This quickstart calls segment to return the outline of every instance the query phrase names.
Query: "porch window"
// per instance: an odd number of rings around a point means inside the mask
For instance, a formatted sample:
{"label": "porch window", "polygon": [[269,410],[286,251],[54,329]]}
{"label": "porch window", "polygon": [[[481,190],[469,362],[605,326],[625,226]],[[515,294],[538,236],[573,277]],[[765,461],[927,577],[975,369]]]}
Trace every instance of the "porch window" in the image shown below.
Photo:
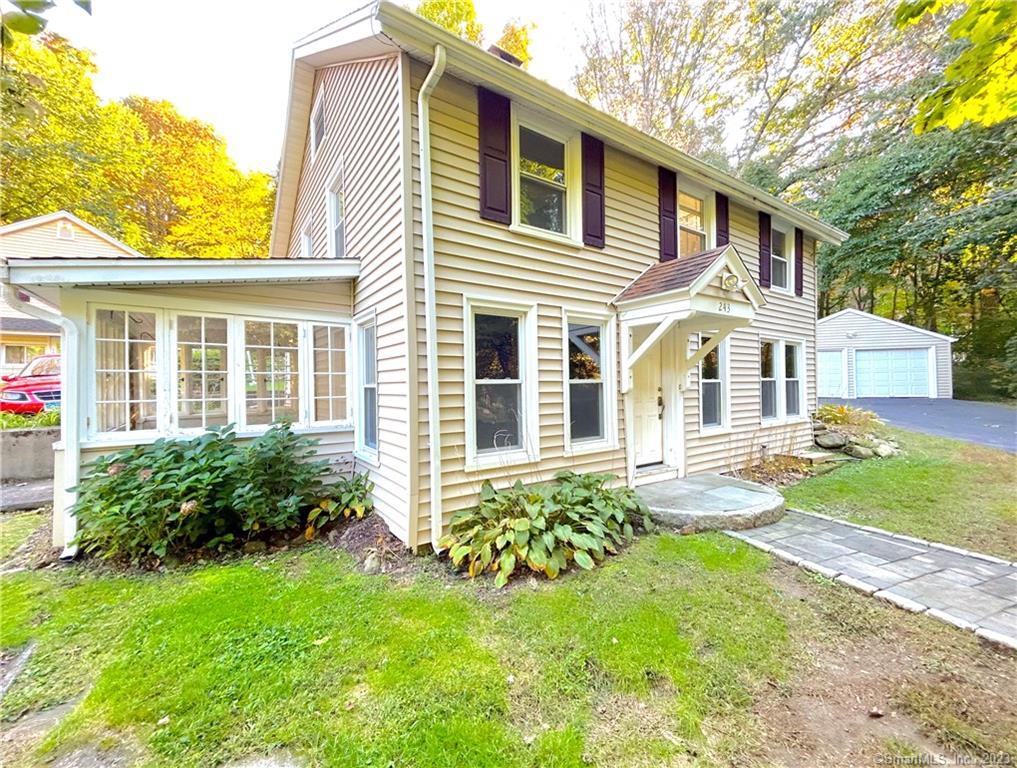
{"label": "porch window", "polygon": [[760,345],[761,389],[761,415],[763,419],[772,419],[777,417],[777,377],[776,342],[770,341],[762,341]]}
{"label": "porch window", "polygon": [[602,328],[599,324],[576,323],[568,322],[568,356],[569,434],[571,442],[592,441],[605,439],[605,412],[604,383],[602,373]]}
{"label": "porch window", "polygon": [[312,325],[313,399],[312,422],[317,423],[327,423],[344,422],[347,416],[346,330],[343,326],[320,325]]}
{"label": "porch window", "polygon": [[103,309],[96,312],[96,348],[95,367],[97,428],[100,432],[129,432],[153,430],[157,429],[157,374],[156,341],[157,326],[155,313],[117,309]]}
{"label": "porch window", "polygon": [[228,319],[221,317],[178,315],[177,320],[177,401],[176,411],[177,426],[184,429],[227,425],[230,421],[228,403]]}
{"label": "porch window", "polygon": [[328,253],[331,258],[343,258],[345,251],[343,178],[340,170],[336,175],[328,188],[326,204],[328,217]]}
{"label": "porch window", "polygon": [[523,403],[520,358],[520,318],[516,316],[478,313],[473,318],[474,328],[475,446],[478,454],[490,453],[522,448]]}
{"label": "porch window", "polygon": [[357,334],[358,350],[357,354],[359,385],[358,410],[359,422],[357,432],[356,447],[367,460],[376,460],[378,449],[378,397],[377,374],[377,328],[374,314],[358,320]]}
{"label": "porch window", "polygon": [[706,204],[705,198],[692,195],[685,192],[680,192],[678,197],[679,219],[680,253],[683,256],[699,253],[707,249],[707,237]]}
{"label": "porch window", "polygon": [[787,250],[787,235],[780,229],[772,228],[771,243],[771,285],[777,288],[788,289],[789,271],[789,256]]}
{"label": "porch window", "polygon": [[785,412],[787,416],[801,416],[801,378],[800,374],[801,358],[801,343],[784,342],[784,378],[785,400]]}
{"label": "porch window", "polygon": [[299,421],[299,391],[301,374],[298,327],[297,323],[253,320],[244,322],[245,344],[244,349],[245,371],[245,398],[244,425],[267,425],[277,421]]}
{"label": "porch window", "polygon": [[[726,341],[722,341],[701,360],[700,367],[700,404],[701,424],[702,428],[721,427],[725,425],[726,394],[725,389],[727,376],[726,371]],[[709,336],[704,335],[699,338],[701,346],[711,340]]]}

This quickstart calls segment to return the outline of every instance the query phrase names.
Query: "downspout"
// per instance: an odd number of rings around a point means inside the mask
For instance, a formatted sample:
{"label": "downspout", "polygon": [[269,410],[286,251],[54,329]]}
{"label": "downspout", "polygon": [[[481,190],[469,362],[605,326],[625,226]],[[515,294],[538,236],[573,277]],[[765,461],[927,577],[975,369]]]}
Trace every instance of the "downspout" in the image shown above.
{"label": "downspout", "polygon": [[431,163],[429,98],[444,73],[447,53],[442,45],[435,45],[433,63],[418,93],[418,139],[421,186],[422,225],[425,306],[425,321],[427,376],[427,395],[429,430],[431,545],[438,552],[442,529],[441,448],[438,376],[435,264],[431,178]]}
{"label": "downspout", "polygon": [[62,403],[61,426],[61,441],[63,445],[63,461],[62,488],[53,491],[65,494],[62,510],[64,547],[60,557],[63,561],[73,559],[77,553],[77,544],[70,544],[76,536],[76,518],[70,513],[77,495],[66,490],[79,484],[80,466],[79,426],[77,377],[79,365],[79,334],[77,325],[69,318],[21,300],[18,290],[9,284],[0,282],[0,294],[11,307],[34,318],[55,323],[62,328],[61,367],[61,395]]}

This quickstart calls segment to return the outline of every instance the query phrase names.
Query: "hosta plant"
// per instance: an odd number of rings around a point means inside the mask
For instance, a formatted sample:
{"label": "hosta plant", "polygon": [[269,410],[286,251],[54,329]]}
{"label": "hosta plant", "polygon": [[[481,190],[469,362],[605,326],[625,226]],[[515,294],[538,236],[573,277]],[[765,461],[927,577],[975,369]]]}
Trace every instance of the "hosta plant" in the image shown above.
{"label": "hosta plant", "polygon": [[516,572],[526,569],[555,578],[574,564],[588,570],[633,537],[635,526],[650,527],[647,507],[632,490],[625,487],[611,488],[612,475],[563,472],[556,475],[554,482],[527,486],[518,481],[510,489],[496,490],[488,481],[483,485],[479,505],[454,515],[448,534],[439,543],[457,569],[465,569],[471,578],[486,572],[496,573],[495,585],[502,588]]}
{"label": "hosta plant", "polygon": [[362,519],[373,507],[371,496],[374,486],[366,473],[342,478],[328,487],[326,496],[308,513],[305,536],[310,541],[318,531],[331,522],[352,517]]}

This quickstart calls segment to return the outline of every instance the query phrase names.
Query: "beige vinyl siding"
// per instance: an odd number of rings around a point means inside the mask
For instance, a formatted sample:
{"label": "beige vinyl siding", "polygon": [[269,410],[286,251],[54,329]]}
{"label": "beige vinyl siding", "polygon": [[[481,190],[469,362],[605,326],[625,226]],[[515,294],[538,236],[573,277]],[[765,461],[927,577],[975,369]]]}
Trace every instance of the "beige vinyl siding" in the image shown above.
{"label": "beige vinyl siding", "polygon": [[131,296],[150,296],[207,301],[211,310],[220,302],[249,306],[253,308],[293,310],[309,310],[334,313],[336,320],[349,320],[352,315],[352,302],[354,283],[351,279],[328,281],[311,281],[299,283],[252,283],[240,285],[146,287],[142,289],[117,289],[124,303],[131,303]]}
{"label": "beige vinyl siding", "polygon": [[[60,219],[43,223],[0,236],[0,257],[7,259],[47,258],[54,259],[83,258],[136,258],[135,254],[128,253],[82,227],[65,219]],[[58,226],[71,227],[75,236],[71,239],[57,237]]]}
{"label": "beige vinyl siding", "polygon": [[861,313],[846,312],[822,322],[817,327],[817,346],[823,350],[838,350],[847,349],[847,381],[849,398],[856,398],[855,373],[855,351],[873,349],[934,349],[936,391],[935,396],[941,398],[952,398],[952,344],[948,340],[931,336],[921,331],[893,323],[886,322],[877,317]]}
{"label": "beige vinyl siding", "polygon": [[[312,161],[309,140],[305,152],[289,246],[288,257],[301,257],[301,236],[308,221],[312,222],[313,257],[328,258],[326,189],[342,166],[345,210],[345,257],[359,259],[361,269],[353,297],[353,315],[374,310],[377,324],[378,378],[378,465],[358,462],[358,468],[369,473],[375,485],[375,505],[395,535],[409,542],[409,442],[408,435],[407,318],[403,194],[402,93],[400,83],[400,58],[390,57],[329,67],[316,73],[313,99],[324,98],[326,133]],[[351,370],[356,370],[357,360],[351,360]]]}
{"label": "beige vinyl siding", "polygon": [[[811,425],[803,418],[816,409],[815,370],[816,357],[815,324],[817,278],[814,239],[806,237],[804,241],[804,266],[803,297],[775,289],[762,288],[766,304],[757,311],[756,319],[751,327],[736,330],[728,337],[730,418],[729,430],[700,430],[698,368],[691,373],[685,397],[686,473],[736,470],[758,459],[762,453],[796,453],[811,446]],[[802,419],[789,424],[763,423],[761,417],[759,342],[765,338],[803,342],[806,385]],[[759,263],[758,212],[732,202],[729,213],[731,241],[751,274],[758,280]],[[793,267],[789,264],[790,277],[793,286]],[[695,349],[695,336],[690,347]]]}

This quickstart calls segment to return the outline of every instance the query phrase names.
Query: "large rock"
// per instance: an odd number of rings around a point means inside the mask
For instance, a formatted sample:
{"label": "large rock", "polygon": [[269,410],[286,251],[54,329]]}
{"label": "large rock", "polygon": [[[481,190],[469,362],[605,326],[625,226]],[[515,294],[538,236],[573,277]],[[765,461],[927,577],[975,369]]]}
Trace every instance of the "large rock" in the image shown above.
{"label": "large rock", "polygon": [[872,458],[877,454],[871,449],[862,445],[852,443],[845,448],[844,449],[844,453],[858,459],[868,459]]}
{"label": "large rock", "polygon": [[815,435],[815,442],[819,447],[830,450],[842,449],[847,444],[847,438],[842,434],[835,432],[828,431]]}
{"label": "large rock", "polygon": [[881,458],[887,458],[896,454],[898,452],[889,443],[883,442],[879,442],[874,447],[875,454]]}

